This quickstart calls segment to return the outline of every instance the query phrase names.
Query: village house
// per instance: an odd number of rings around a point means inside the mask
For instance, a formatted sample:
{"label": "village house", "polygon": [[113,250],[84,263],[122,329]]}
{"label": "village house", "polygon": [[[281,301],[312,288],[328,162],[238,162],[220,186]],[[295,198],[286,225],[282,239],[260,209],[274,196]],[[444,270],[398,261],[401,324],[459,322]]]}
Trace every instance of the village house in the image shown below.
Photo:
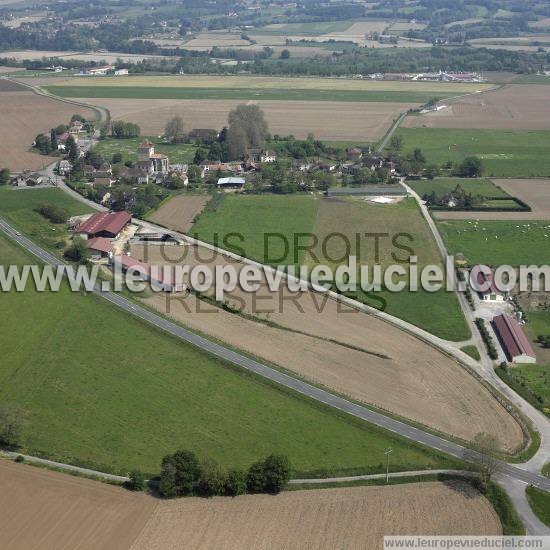
{"label": "village house", "polygon": [[259,149],[261,148],[254,148],[248,150],[247,155],[247,160],[253,163],[272,163],[276,161],[277,157],[274,151]]}
{"label": "village house", "polygon": [[128,212],[123,211],[119,212],[98,212],[89,217],[86,221],[78,224],[74,229],[74,234],[86,240],[98,237],[103,237],[109,239],[115,239],[125,227],[131,223],[131,216]]}
{"label": "village house", "polygon": [[90,253],[90,258],[96,260],[103,258],[109,257],[113,250],[113,246],[112,242],[108,239],[103,237],[96,237],[86,241],[86,245]]}
{"label": "village house", "polygon": [[71,174],[70,173],[72,169],[72,165],[70,161],[65,159],[58,161],[57,167],[57,171],[59,175],[65,176],[69,174]]}
{"label": "village house", "polygon": [[509,315],[504,314],[495,317],[492,322],[492,326],[503,349],[509,362],[520,364],[525,363],[537,363],[536,355],[531,344],[517,320],[513,317]]}
{"label": "village house", "polygon": [[241,163],[224,163],[217,161],[219,162],[209,162],[201,165],[201,177],[203,178],[212,173],[219,173],[217,172],[226,173],[241,174],[244,170]]}
{"label": "village house", "polygon": [[507,294],[499,290],[495,284],[492,273],[485,273],[479,270],[476,277],[478,288],[478,295],[482,301],[492,303],[501,303],[506,301]]}

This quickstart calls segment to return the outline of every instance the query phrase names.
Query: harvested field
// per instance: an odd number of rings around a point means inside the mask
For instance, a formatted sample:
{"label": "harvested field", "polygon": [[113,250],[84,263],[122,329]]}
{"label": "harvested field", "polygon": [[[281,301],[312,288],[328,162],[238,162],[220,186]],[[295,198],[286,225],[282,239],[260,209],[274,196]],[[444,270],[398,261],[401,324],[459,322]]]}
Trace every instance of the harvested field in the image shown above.
{"label": "harvested field", "polygon": [[246,46],[250,45],[250,41],[242,39],[240,34],[233,33],[200,33],[194,38],[185,43],[185,49],[195,49],[198,47],[205,47],[209,49],[213,47],[219,47],[224,48],[229,47]]}
{"label": "harvested field", "polygon": [[15,550],[37,548],[47,548],[79,550],[107,548],[125,549],[130,547],[155,509],[157,502],[143,494],[130,493],[124,489],[89,480],[0,459],[0,507],[2,511],[2,520],[0,532],[0,546],[4,550]]}
{"label": "harvested field", "polygon": [[493,179],[492,181],[510,195],[519,198],[530,206],[532,210],[531,212],[434,212],[436,219],[460,220],[550,220],[550,179]]}
{"label": "harvested field", "polygon": [[[256,319],[231,313],[191,296],[185,297],[154,294],[143,298],[146,304],[197,330],[357,400],[387,410],[445,433],[469,440],[482,430],[495,435],[506,450],[513,450],[521,446],[523,438],[519,425],[478,381],[471,376],[456,362],[425,343],[395,327],[370,315],[344,307],[313,292],[293,293],[284,286],[274,293],[270,292],[265,282],[257,293],[246,293],[238,288],[225,297],[226,302],[246,314],[255,315]],[[134,245],[131,250],[133,257],[158,265],[184,263],[191,266],[199,264],[226,265],[228,259],[194,246],[180,247]],[[243,264],[236,263],[237,271]]]}
{"label": "harvested field", "polygon": [[442,110],[421,115],[410,116],[405,119],[403,126],[410,128],[426,127],[433,128],[510,129],[519,130],[541,130],[550,129],[550,87],[542,85],[515,85],[511,84],[497,90],[479,95],[469,96],[450,104]]}
{"label": "harvested field", "polygon": [[178,195],[165,203],[148,218],[151,221],[159,224],[170,229],[185,233],[190,230],[197,215],[203,210],[209,199],[209,197],[202,195]]}
{"label": "harvested field", "polygon": [[[318,139],[341,141],[354,140],[361,141],[376,141],[384,136],[395,118],[402,112],[409,108],[414,104],[400,103],[370,102],[366,103],[344,102],[256,101],[264,111],[272,133],[284,135],[291,134],[298,138],[306,138],[311,131]],[[176,115],[182,116],[189,128],[221,128],[226,125],[229,111],[236,107],[243,100],[179,100],[157,99],[126,99],[86,98],[81,101],[107,108],[114,119],[134,122],[140,126],[143,134],[156,135],[162,133],[168,120]]]}
{"label": "harvested field", "polygon": [[47,132],[52,128],[63,122],[68,122],[71,116],[76,113],[91,119],[95,118],[95,111],[48,98],[36,94],[23,87],[3,79],[0,83],[0,132],[5,136],[10,135],[10,139],[2,139],[0,145],[0,152],[1,164],[8,167],[14,171],[29,169],[33,170],[42,168],[54,162],[55,158],[40,155],[31,150],[31,145],[38,133]]}
{"label": "harvested field", "polygon": [[286,492],[276,496],[258,495],[246,495],[230,499],[218,497],[208,500],[194,498],[160,502],[141,535],[132,546],[133,550],[156,550],[180,547],[183,540],[187,550],[209,549],[240,550],[244,548],[269,549],[307,548],[311,550],[340,548],[370,550],[381,548],[383,536],[391,534],[424,535],[498,535],[502,533],[499,519],[487,500],[468,486],[458,482],[444,484],[433,482],[397,486],[340,488]]}
{"label": "harvested field", "polygon": [[58,51],[36,50],[16,50],[12,51],[2,51],[2,57],[11,59],[22,60],[27,60],[40,59],[44,57],[63,57],[78,53],[79,52],[65,51]]}

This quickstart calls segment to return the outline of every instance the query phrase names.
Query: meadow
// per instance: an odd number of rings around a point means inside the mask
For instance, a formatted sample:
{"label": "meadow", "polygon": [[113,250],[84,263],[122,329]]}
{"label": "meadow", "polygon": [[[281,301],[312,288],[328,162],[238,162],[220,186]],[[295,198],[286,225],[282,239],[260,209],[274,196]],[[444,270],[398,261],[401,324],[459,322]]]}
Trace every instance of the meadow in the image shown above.
{"label": "meadow", "polygon": [[[190,232],[202,240],[213,242],[216,238],[222,247],[264,263],[290,265],[307,264],[311,267],[317,264],[327,264],[334,268],[345,261],[332,261],[328,258],[342,258],[347,252],[344,240],[330,236],[343,233],[354,244],[359,237],[359,247],[353,244],[349,254],[358,256],[358,264],[372,265],[375,261],[385,266],[395,263],[393,255],[403,258],[404,252],[391,242],[392,237],[400,234],[397,244],[410,246],[418,257],[418,265],[440,264],[437,249],[429,231],[413,200],[390,206],[371,205],[357,201],[332,201],[302,195],[286,196],[234,196],[226,197],[216,212],[203,212]],[[454,294],[446,292],[406,291],[396,293],[384,290],[366,294],[360,290],[355,297],[366,303],[412,323],[443,338],[456,341],[469,339],[470,333]],[[378,258],[375,252],[375,241],[364,234],[377,232],[388,234],[380,242]],[[316,237],[319,242],[305,255],[304,250]],[[264,250],[264,236],[267,232],[277,234],[267,238],[268,249]],[[234,232],[240,234],[228,237],[224,243],[224,236]]]}
{"label": "meadow", "polygon": [[155,152],[164,154],[168,156],[171,164],[190,164],[193,160],[197,147],[193,144],[170,144],[164,142],[156,136],[144,136],[136,138],[121,139],[111,138],[100,140],[94,148],[94,151],[102,155],[105,160],[110,161],[113,155],[117,153],[121,154],[124,162],[130,161],[135,162],[137,159],[137,150],[140,144],[146,139],[150,140],[155,146]]}
{"label": "meadow", "polygon": [[399,128],[398,133],[404,140],[404,151],[408,153],[419,147],[426,157],[428,162],[441,165],[449,161],[459,164],[466,156],[476,156],[483,161],[485,176],[506,177],[533,177],[550,175],[550,157],[548,153],[550,146],[550,131],[516,131],[425,128]]}
{"label": "meadow", "polygon": [[454,178],[440,178],[432,180],[425,180],[409,181],[408,183],[421,197],[434,193],[440,197],[455,190],[458,185],[467,193],[471,193],[473,196],[494,197],[505,197],[509,196],[508,194],[489,180],[485,178],[474,179]]}
{"label": "meadow", "polygon": [[451,255],[463,254],[471,266],[479,263],[492,266],[507,265],[517,266],[522,265],[544,265],[550,263],[550,222],[524,221],[466,221],[449,220],[438,222],[438,227],[441,234]]}
{"label": "meadow", "polygon": [[[27,291],[23,293],[11,292],[2,296],[3,314],[0,319],[0,345],[4,353],[0,368],[0,402],[13,404],[26,411],[27,419],[23,435],[22,451],[62,461],[124,474],[132,468],[140,468],[149,474],[157,472],[160,460],[166,454],[180,448],[193,449],[199,456],[215,458],[225,467],[246,467],[260,456],[275,452],[288,454],[297,474],[382,471],[384,467],[384,448],[393,447],[392,470],[451,466],[453,462],[353,419],[341,416],[301,397],[266,383],[140,322],[95,296],[72,293],[65,286],[59,293]],[[2,265],[19,265],[36,261],[5,238],[0,237],[0,256]]]}

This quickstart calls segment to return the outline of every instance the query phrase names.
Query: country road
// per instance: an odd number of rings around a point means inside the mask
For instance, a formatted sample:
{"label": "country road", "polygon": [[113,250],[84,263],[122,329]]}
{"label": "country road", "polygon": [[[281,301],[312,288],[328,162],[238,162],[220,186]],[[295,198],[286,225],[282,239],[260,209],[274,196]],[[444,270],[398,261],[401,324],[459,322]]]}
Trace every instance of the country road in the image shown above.
{"label": "country road", "polygon": [[[115,293],[102,290],[97,284],[93,292],[104,299],[157,328],[233,364],[335,409],[368,422],[405,438],[452,456],[470,462],[477,462],[480,458],[480,454],[458,444],[357,404],[281,372],[194,333],[166,319]],[[61,260],[41,248],[21,234],[4,220],[0,218],[0,230],[44,263],[54,266],[65,265]],[[550,479],[536,473],[526,471],[518,467],[504,462],[499,462],[500,474],[550,492]]]}

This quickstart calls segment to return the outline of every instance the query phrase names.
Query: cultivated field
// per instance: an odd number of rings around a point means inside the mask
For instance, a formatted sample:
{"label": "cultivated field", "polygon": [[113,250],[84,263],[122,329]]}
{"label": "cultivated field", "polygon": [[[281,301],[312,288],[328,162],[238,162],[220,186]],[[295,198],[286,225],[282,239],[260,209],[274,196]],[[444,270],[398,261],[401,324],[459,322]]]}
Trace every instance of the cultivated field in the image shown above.
{"label": "cultivated field", "polygon": [[132,546],[132,550],[156,550],[179,547],[185,540],[185,548],[191,550],[217,548],[226,550],[307,548],[311,550],[341,548],[363,550],[379,550],[384,534],[497,535],[502,533],[499,520],[488,501],[470,488],[460,483],[441,484],[436,482],[385,487],[360,487],[341,489],[328,489],[288,492],[276,496],[250,495],[229,499],[216,497],[207,501],[194,498],[160,503],[140,536]]}
{"label": "cultivated field", "polygon": [[[471,439],[480,431],[494,433],[504,447],[510,450],[522,444],[521,430],[515,421],[484,387],[453,360],[409,334],[370,315],[345,307],[312,292],[292,293],[285,287],[271,293],[264,282],[260,290],[254,294],[246,293],[238,288],[226,296],[225,301],[248,316],[237,315],[191,296],[168,297],[157,294],[142,298],[146,304],[197,330],[350,397],[464,439]],[[191,266],[199,264],[224,265],[228,262],[223,257],[195,247],[171,247],[134,245],[131,249],[132,257],[159,265],[183,263]],[[238,270],[243,266],[236,264]]]}
{"label": "cultivated field", "polygon": [[26,50],[2,51],[2,57],[10,58],[18,60],[30,60],[55,57],[61,59],[67,59],[98,62],[113,63],[120,58],[128,62],[135,62],[150,58],[160,58],[161,56],[142,54],[133,54],[113,52],[99,52],[91,53],[72,51]]}
{"label": "cultivated field", "polygon": [[458,101],[454,101],[440,111],[406,117],[403,126],[409,128],[427,127],[432,128],[469,128],[513,130],[545,130],[550,129],[550,86],[524,85],[520,88],[516,85],[508,85],[500,89],[487,93],[468,96]]}
{"label": "cultivated field", "polygon": [[550,173],[550,157],[548,153],[550,146],[550,131],[528,131],[468,129],[419,128],[399,128],[398,133],[404,138],[404,151],[412,153],[413,149],[420,148],[429,162],[441,165],[449,161],[460,163],[466,156],[477,156],[483,161],[484,175],[488,177],[547,177]]}
{"label": "cultivated field", "polygon": [[14,83],[4,80],[0,80],[0,131],[4,137],[0,143],[0,165],[8,167],[14,171],[26,169],[38,169],[55,162],[54,158],[43,156],[31,151],[31,145],[38,133],[49,132],[51,128],[63,123],[67,123],[73,114],[78,113],[90,119],[96,118],[95,111],[40,96]]}
{"label": "cultivated field", "polygon": [[[293,134],[296,138],[306,138],[309,133],[313,133],[318,139],[341,141],[353,140],[360,141],[376,141],[382,138],[400,113],[410,108],[412,104],[371,102],[367,103],[341,102],[257,101],[258,105],[264,110],[271,133],[283,135]],[[82,101],[109,109],[113,119],[133,122],[138,124],[144,134],[155,135],[162,134],[168,120],[176,115],[182,116],[188,128],[215,128],[220,129],[227,124],[228,112],[243,102],[239,100],[179,100],[157,99],[105,99],[89,98]]]}
{"label": "cultivated field", "polygon": [[155,509],[157,502],[143,494],[133,494],[123,489],[98,482],[20,464],[0,459],[0,507],[3,511],[0,533],[0,546],[4,550],[15,550],[37,548],[92,550],[115,548],[120,549],[129,548],[138,536]]}
{"label": "cultivated field", "polygon": [[496,179],[491,180],[509,195],[519,198],[530,206],[532,210],[531,212],[434,212],[434,216],[438,219],[457,220],[550,220],[550,179]]}
{"label": "cultivated field", "polygon": [[179,195],[174,197],[165,203],[148,218],[151,221],[159,224],[170,229],[182,232],[188,232],[191,228],[197,215],[201,212],[208,201],[209,197],[202,195]]}

